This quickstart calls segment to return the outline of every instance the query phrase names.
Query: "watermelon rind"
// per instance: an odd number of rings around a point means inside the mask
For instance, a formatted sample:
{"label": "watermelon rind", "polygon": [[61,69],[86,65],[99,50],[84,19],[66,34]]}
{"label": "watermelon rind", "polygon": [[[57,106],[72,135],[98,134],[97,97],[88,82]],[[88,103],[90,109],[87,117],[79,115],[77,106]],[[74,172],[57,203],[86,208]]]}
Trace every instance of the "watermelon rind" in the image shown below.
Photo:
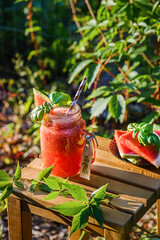
{"label": "watermelon rind", "polygon": [[120,151],[121,158],[131,158],[140,159],[141,157],[139,155],[135,154],[122,154]]}
{"label": "watermelon rind", "polygon": [[[42,98],[44,100],[41,102],[47,102],[47,103],[51,102],[49,98],[46,93],[43,92],[34,88],[33,89],[35,101],[36,103],[36,96],[38,96]],[[37,104],[40,105],[42,104]]]}
{"label": "watermelon rind", "polygon": [[160,149],[158,154],[157,157],[153,163],[158,169],[160,165]]}

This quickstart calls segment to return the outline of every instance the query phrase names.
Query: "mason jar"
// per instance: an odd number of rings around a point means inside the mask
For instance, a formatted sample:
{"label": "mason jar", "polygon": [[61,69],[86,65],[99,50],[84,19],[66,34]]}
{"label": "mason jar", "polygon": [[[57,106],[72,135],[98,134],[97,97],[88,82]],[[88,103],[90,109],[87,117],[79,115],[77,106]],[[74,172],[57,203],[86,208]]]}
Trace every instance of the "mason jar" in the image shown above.
{"label": "mason jar", "polygon": [[69,177],[74,175],[78,173],[80,169],[82,154],[84,146],[85,140],[85,134],[84,130],[86,125],[84,120],[82,119],[80,107],[76,104],[70,114],[68,114],[69,106],[57,107],[51,111],[51,114],[46,115],[42,124],[40,128],[40,136],[41,158],[44,169],[54,164],[51,174],[55,176],[64,177]]}

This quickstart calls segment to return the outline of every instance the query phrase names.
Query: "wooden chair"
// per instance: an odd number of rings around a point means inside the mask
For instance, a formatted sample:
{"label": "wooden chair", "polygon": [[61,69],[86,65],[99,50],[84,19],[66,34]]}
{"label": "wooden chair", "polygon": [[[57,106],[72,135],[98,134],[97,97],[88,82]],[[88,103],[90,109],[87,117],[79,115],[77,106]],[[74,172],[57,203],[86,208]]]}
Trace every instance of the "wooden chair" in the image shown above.
{"label": "wooden chair", "polygon": [[[84,187],[88,195],[93,191],[103,185],[108,183],[107,191],[119,195],[110,202],[114,208],[109,207],[105,205],[102,206],[104,221],[104,229],[100,228],[96,220],[90,217],[89,219],[89,223],[86,228],[86,233],[83,240],[87,240],[90,232],[102,236],[107,240],[129,240],[129,233],[132,228],[156,201],[158,201],[158,220],[157,218],[158,226],[158,233],[160,233],[159,203],[160,189],[159,170],[155,169],[155,167],[149,166],[148,169],[136,166],[130,163],[124,162],[111,154],[108,147],[110,142],[110,140],[104,138],[98,137],[99,146],[96,153],[96,160],[92,167],[91,179],[89,181],[81,178],[77,175],[69,179],[70,181],[75,183]],[[40,190],[33,193],[29,193],[29,183],[24,181],[26,191],[22,191],[16,188],[15,187],[13,193],[8,199],[8,212],[9,234],[9,240],[32,240],[32,227],[31,214],[35,214],[52,220],[61,223],[68,225],[68,230],[70,233],[72,219],[71,217],[67,217],[55,211],[50,210],[49,208],[64,202],[73,200],[71,197],[67,199],[61,196],[60,196],[53,200],[48,201],[44,200],[46,193]],[[42,169],[40,159],[36,159],[22,170],[22,177],[32,179],[32,178],[37,179],[39,171]],[[76,231],[70,238],[70,240],[79,240],[82,231]]]}

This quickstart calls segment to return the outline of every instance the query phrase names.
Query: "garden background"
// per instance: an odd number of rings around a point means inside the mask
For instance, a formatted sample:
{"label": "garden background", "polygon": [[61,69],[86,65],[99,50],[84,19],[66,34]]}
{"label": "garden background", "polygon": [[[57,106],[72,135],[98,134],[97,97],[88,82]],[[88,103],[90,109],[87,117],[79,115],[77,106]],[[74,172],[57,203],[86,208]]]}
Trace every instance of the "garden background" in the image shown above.
{"label": "garden background", "polygon": [[[146,122],[153,123],[154,129],[160,129],[160,57],[160,0],[69,0],[15,0],[0,0],[0,124],[1,128],[0,135],[0,168],[4,169],[12,175],[18,160],[23,167],[40,154],[39,143],[39,130],[40,124],[32,124],[28,115],[34,107],[33,96],[33,87],[48,93],[55,90],[68,93],[73,97],[83,76],[87,75],[87,82],[78,102],[82,109],[82,115],[87,124],[87,129],[103,137],[112,138],[114,133],[114,129],[126,129],[127,124],[131,122]],[[52,223],[48,223],[34,217],[34,237],[40,239],[65,239],[67,232],[61,225],[56,225],[57,230],[51,234],[51,229],[55,228]],[[0,235],[2,239],[7,239],[7,226],[6,211],[2,211],[0,223]],[[154,232],[156,228],[154,207],[146,221],[143,220],[141,225],[145,225],[149,230]],[[36,221],[42,222],[41,232]],[[1,203],[0,207],[3,209],[5,203]],[[50,237],[55,233],[58,238]],[[62,237],[58,231],[64,233]],[[144,234],[138,233],[142,238]]]}

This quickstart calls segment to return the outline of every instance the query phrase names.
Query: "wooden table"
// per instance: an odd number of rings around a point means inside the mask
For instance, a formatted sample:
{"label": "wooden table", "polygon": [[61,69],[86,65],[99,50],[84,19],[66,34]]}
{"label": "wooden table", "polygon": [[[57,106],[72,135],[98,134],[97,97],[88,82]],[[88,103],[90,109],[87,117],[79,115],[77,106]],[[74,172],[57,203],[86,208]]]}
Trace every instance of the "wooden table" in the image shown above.
{"label": "wooden table", "polygon": [[[83,186],[87,192],[88,196],[93,191],[103,185],[108,183],[107,191],[119,195],[111,201],[112,205],[116,208],[111,208],[104,205],[102,206],[104,221],[104,229],[101,229],[98,225],[95,219],[90,217],[89,222],[86,228],[87,233],[82,240],[88,240],[88,233],[95,233],[98,235],[103,236],[107,240],[125,240],[129,239],[129,233],[131,229],[147,211],[157,200],[158,204],[158,220],[157,218],[158,226],[158,233],[160,233],[160,206],[159,202],[160,194],[160,171],[153,166],[141,167],[136,166],[130,163],[125,162],[113,156],[109,150],[109,146],[110,140],[104,138],[98,137],[99,146],[96,152],[96,160],[92,166],[91,178],[89,181],[81,178],[77,175],[69,179],[71,182],[75,182],[79,185]],[[53,200],[49,201],[45,201],[43,200],[46,195],[46,193],[40,190],[33,193],[29,193],[29,183],[24,180],[25,187],[27,191],[22,191],[16,188],[15,187],[13,193],[8,199],[8,212],[9,234],[9,240],[32,240],[32,227],[31,214],[35,214],[52,220],[61,223],[68,225],[69,232],[70,229],[72,218],[64,216],[58,212],[49,210],[48,208],[73,199],[60,196]],[[42,169],[40,159],[36,159],[22,170],[22,177],[32,179],[32,178],[37,179],[39,171]],[[82,231],[78,231],[70,237],[70,240],[78,240]]]}

